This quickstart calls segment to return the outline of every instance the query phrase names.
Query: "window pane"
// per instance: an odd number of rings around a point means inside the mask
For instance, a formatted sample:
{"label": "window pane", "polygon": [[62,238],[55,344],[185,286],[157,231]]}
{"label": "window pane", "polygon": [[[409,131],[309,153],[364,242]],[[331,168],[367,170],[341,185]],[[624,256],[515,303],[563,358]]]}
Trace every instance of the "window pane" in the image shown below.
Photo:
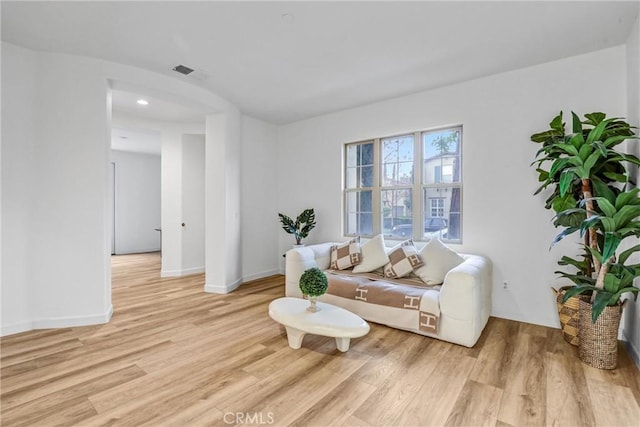
{"label": "window pane", "polygon": [[382,182],[382,186],[409,185],[413,183],[414,151],[413,135],[382,139],[382,165],[383,171]]}
{"label": "window pane", "polygon": [[461,195],[460,188],[456,187],[424,188],[424,237],[427,239],[435,237],[448,241],[461,241],[460,215]]}
{"label": "window pane", "polygon": [[432,132],[426,132],[422,134],[423,142],[423,183],[430,184],[460,182],[461,178],[460,170],[461,166],[460,159],[460,128],[448,129]]}
{"label": "window pane", "polygon": [[353,192],[348,192],[346,200],[347,213],[346,218],[346,233],[349,234],[372,235],[372,191],[355,191]]}
{"label": "window pane", "polygon": [[363,143],[347,145],[346,150],[346,161],[345,188],[350,189],[368,187],[373,187],[373,143]]}
{"label": "window pane", "polygon": [[381,191],[382,219],[383,234],[397,237],[410,237],[412,234],[412,191],[409,189],[400,189],[398,190],[385,190]]}

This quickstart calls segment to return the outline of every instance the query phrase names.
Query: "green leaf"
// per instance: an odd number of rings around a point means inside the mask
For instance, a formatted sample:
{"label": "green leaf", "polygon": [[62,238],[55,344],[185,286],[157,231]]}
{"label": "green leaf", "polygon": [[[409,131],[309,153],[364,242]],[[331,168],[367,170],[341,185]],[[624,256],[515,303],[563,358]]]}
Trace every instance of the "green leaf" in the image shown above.
{"label": "green leaf", "polygon": [[607,273],[605,276],[604,283],[604,289],[609,292],[613,293],[617,292],[618,288],[619,280],[615,275],[611,273]]}
{"label": "green leaf", "polygon": [[624,205],[613,217],[616,230],[625,226],[630,222],[640,216],[640,205]]}
{"label": "green leaf", "polygon": [[571,297],[584,293],[591,291],[595,291],[599,289],[594,286],[590,285],[578,285],[567,290],[563,298],[563,302],[565,302]]}
{"label": "green leaf", "polygon": [[530,136],[531,141],[539,143],[543,143],[549,140],[553,140],[557,138],[560,138],[564,136],[564,132],[556,130],[549,130],[534,134]]}
{"label": "green leaf", "polygon": [[560,241],[565,237],[573,233],[578,230],[578,228],[570,227],[563,229],[553,240],[550,246],[550,248],[552,247]]}
{"label": "green leaf", "polygon": [[610,172],[604,172],[603,175],[613,181],[624,183],[628,182],[628,176],[622,174]]}
{"label": "green leaf", "polygon": [[549,169],[549,174],[551,177],[555,176],[557,172],[565,168],[569,160],[570,159],[564,158],[560,158],[555,161],[552,165],[550,171]]}
{"label": "green leaf", "polygon": [[553,202],[552,206],[554,211],[557,213],[559,213],[568,209],[575,208],[578,202],[571,193],[567,193],[564,197],[556,197]]}
{"label": "green leaf", "polygon": [[579,156],[582,161],[586,160],[589,155],[593,153],[593,147],[594,146],[585,144],[580,147],[579,152]]}
{"label": "green leaf", "polygon": [[561,150],[569,154],[574,156],[578,156],[579,155],[578,151],[576,147],[570,144],[560,143],[562,144],[556,144],[555,146]]}
{"label": "green leaf", "polygon": [[614,118],[609,118],[611,119],[606,119],[601,121],[595,128],[590,131],[587,137],[586,142],[588,145],[600,139],[605,129],[608,124],[615,120]]}
{"label": "green leaf", "polygon": [[586,246],[584,247],[588,250],[592,257],[593,257],[599,261],[602,265],[603,260],[602,255],[595,249],[588,246]]}
{"label": "green leaf", "polygon": [[604,147],[605,145],[608,149],[619,144],[627,139],[630,139],[630,137],[626,135],[618,135],[607,138],[604,142],[603,140]]}
{"label": "green leaf", "polygon": [[572,145],[576,148],[581,148],[583,147],[585,143],[584,138],[582,132],[578,132],[580,133],[576,133],[570,137],[569,142]]}
{"label": "green leaf", "polygon": [[629,191],[620,193],[617,197],[615,201],[615,205],[616,209],[620,210],[623,206],[632,204],[633,199],[638,199],[638,193],[640,192],[640,188],[635,188]]}
{"label": "green leaf", "polygon": [[611,294],[607,292],[601,291],[596,293],[596,297],[592,306],[592,320],[594,324],[602,312],[609,303],[610,297],[611,299]]}
{"label": "green leaf", "polygon": [[611,257],[615,255],[615,252],[620,244],[622,240],[619,234],[612,232],[604,232],[604,244],[603,251],[602,255],[603,263],[606,263]]}
{"label": "green leaf", "polygon": [[592,112],[594,113],[589,113],[585,114],[585,118],[586,118],[585,124],[588,124],[593,126],[597,126],[606,116],[604,113],[598,112]]}
{"label": "green leaf", "polygon": [[600,141],[596,141],[592,144],[602,155],[602,157],[607,157],[608,153],[607,147]]}
{"label": "green leaf", "polygon": [[572,120],[573,124],[572,131],[575,133],[582,133],[582,124],[579,117],[573,111],[571,112],[572,116]]}
{"label": "green leaf", "polygon": [[562,111],[555,117],[554,117],[550,123],[550,128],[554,130],[563,132],[564,134],[564,124],[562,120],[562,115],[563,115]]}
{"label": "green leaf", "polygon": [[[596,196],[603,197],[611,203],[614,204],[616,200],[616,196],[615,194],[608,185],[598,178],[594,177],[591,181],[593,191]],[[617,210],[617,205],[616,208]]]}
{"label": "green leaf", "polygon": [[564,197],[567,193],[567,191],[571,190],[573,180],[574,176],[574,173],[572,169],[566,169],[561,173],[559,187],[560,185],[560,197]]}
{"label": "green leaf", "polygon": [[618,261],[620,264],[624,264],[631,255],[636,252],[640,251],[640,244],[638,244],[620,253],[618,257]]}
{"label": "green leaf", "polygon": [[601,215],[599,220],[602,225],[602,229],[606,232],[607,232],[611,233],[616,231],[616,221],[612,218],[606,217]]}
{"label": "green leaf", "polygon": [[586,176],[581,176],[581,178],[585,179],[589,179],[590,171],[596,163],[597,161],[601,156],[601,155],[600,151],[596,151],[589,155],[589,156],[584,162],[584,168],[587,172]]}
{"label": "green leaf", "polygon": [[592,200],[597,201],[598,205],[598,206],[604,215],[611,218],[615,215],[617,211],[613,204],[603,197],[593,197],[587,200]]}

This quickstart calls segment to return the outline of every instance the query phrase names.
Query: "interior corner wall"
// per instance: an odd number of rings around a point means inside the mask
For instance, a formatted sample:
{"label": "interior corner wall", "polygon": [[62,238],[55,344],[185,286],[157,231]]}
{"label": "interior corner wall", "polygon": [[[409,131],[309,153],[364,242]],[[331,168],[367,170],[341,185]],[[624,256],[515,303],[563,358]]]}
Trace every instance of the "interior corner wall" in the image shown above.
{"label": "interior corner wall", "polygon": [[278,266],[281,255],[278,250],[278,227],[272,226],[278,223],[277,210],[277,127],[273,125],[248,116],[242,116],[241,171],[241,192],[242,196],[241,207],[242,241],[242,277],[244,282],[270,276],[279,272]]}
{"label": "interior corner wall", "polygon": [[160,228],[161,221],[160,214],[161,192],[160,185],[161,175],[159,155],[137,153],[115,150],[111,150],[111,160],[115,165],[115,254],[122,254],[160,251],[160,233],[154,229]]}
{"label": "interior corner wall", "polygon": [[36,117],[37,93],[37,56],[34,52],[2,43],[2,135],[1,191],[2,203],[2,271],[0,280],[1,286],[1,336],[32,329],[32,314],[30,304],[30,296],[33,292],[29,275],[32,261],[29,257],[30,218],[32,209],[36,173],[35,162],[35,149],[36,137],[33,124],[37,122]]}
{"label": "interior corner wall", "polygon": [[225,113],[209,114],[206,118],[206,132],[205,155],[206,159],[205,186],[205,231],[206,275],[204,288],[206,292],[226,294],[238,287],[242,282],[240,216],[240,165],[241,119],[239,111],[231,110]]}
{"label": "interior corner wall", "polygon": [[[627,118],[630,123],[635,126],[640,127],[640,15],[636,20],[635,24],[629,36],[626,44],[627,108]],[[633,299],[628,302],[623,314],[622,327],[623,338],[627,340],[628,346],[637,366],[640,368],[640,298],[634,302]],[[640,141],[633,140],[629,142],[630,152],[640,158]],[[640,175],[638,172],[638,167],[634,167],[632,177],[636,181],[636,185],[640,186]],[[635,253],[635,262],[640,264],[640,255]],[[635,286],[640,287],[640,279],[636,279]],[[639,134],[637,128],[635,133]]]}
{"label": "interior corner wall", "polygon": [[[296,213],[309,206],[316,209],[318,225],[310,235],[307,243],[345,239],[342,230],[342,156],[344,143],[455,124],[463,124],[463,244],[451,246],[461,252],[485,255],[493,262],[493,316],[557,327],[559,322],[551,286],[558,286],[556,261],[564,253],[573,253],[578,249],[569,239],[550,251],[549,246],[556,232],[551,223],[552,213],[544,209],[544,195],[532,196],[538,184],[536,171],[530,166],[539,147],[529,140],[531,134],[546,129],[551,119],[562,109],[567,115],[572,110],[580,114],[601,110],[611,116],[624,116],[626,108],[625,46],[612,48],[530,67],[313,118],[280,127],[278,139],[278,211]],[[279,233],[280,252],[291,246],[290,236]],[[509,282],[508,290],[503,290],[503,282]]]}
{"label": "interior corner wall", "polygon": [[185,225],[182,229],[182,274],[190,274],[201,273],[205,271],[205,134],[183,134],[182,139],[182,188],[181,192],[182,216],[182,221]]}

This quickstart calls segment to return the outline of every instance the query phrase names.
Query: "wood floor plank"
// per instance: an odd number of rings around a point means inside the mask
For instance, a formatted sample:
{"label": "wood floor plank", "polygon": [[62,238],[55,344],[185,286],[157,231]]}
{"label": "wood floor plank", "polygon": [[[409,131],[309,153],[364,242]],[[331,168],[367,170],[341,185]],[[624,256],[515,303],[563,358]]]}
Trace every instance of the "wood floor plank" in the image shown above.
{"label": "wood floor plank", "polygon": [[458,352],[458,348],[449,347],[447,352],[443,356],[436,369],[410,400],[402,412],[396,413],[392,425],[409,426],[441,426],[445,424],[476,362],[475,358],[468,356],[465,351]]}
{"label": "wood floor plank", "polygon": [[489,385],[480,383],[472,380],[468,380],[460,394],[449,417],[444,426],[493,426],[496,424],[503,390]]}
{"label": "wood floor plank", "polygon": [[[576,348],[564,342],[559,330],[492,317],[476,346],[467,348],[373,323],[368,335],[352,340],[349,352],[337,351],[335,339],[308,334],[299,350],[289,348],[284,328],[268,316],[268,303],[284,294],[284,276],[278,275],[246,283],[230,294],[219,295],[204,293],[204,275],[160,278],[160,255],[155,253],[112,257],[112,298],[115,312],[109,324],[28,332],[0,338],[0,417],[3,426],[181,426],[230,425],[389,426],[495,425],[503,427],[531,425],[585,426],[602,425],[633,425],[640,412],[640,372],[622,345],[616,371],[592,370],[578,360]],[[615,405],[619,411],[605,410]]]}
{"label": "wood floor plank", "polygon": [[546,425],[568,425],[595,426],[595,420],[593,409],[594,404],[588,392],[586,380],[581,362],[563,354],[547,353],[546,363],[547,367],[546,408]]}
{"label": "wood floor plank", "polygon": [[420,389],[429,379],[442,361],[447,351],[447,345],[438,341],[426,340],[421,340],[413,350],[408,353],[408,357],[398,364],[394,372],[388,377],[386,381],[378,386],[376,391],[354,414],[359,418],[371,424],[380,423],[384,425],[391,425],[396,414],[405,412],[405,408]]}
{"label": "wood floor plank", "polygon": [[546,417],[546,382],[545,361],[546,353],[545,349],[546,335],[522,333],[517,336],[512,363],[508,366],[506,374],[508,381],[506,382],[500,408],[499,420],[505,424],[529,426],[539,426],[544,424]]}
{"label": "wood floor plank", "polygon": [[593,407],[596,425],[601,426],[609,425],[623,427],[637,427],[640,423],[640,411],[637,406],[633,394],[629,388],[613,384],[600,380],[587,377],[587,380],[591,402],[598,402]]}

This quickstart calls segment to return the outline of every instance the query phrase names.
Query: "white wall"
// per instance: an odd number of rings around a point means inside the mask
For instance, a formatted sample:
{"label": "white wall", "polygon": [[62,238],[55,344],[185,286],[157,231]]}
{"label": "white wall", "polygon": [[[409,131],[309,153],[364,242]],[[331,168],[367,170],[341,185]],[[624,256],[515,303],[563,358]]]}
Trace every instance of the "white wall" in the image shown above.
{"label": "white wall", "polygon": [[29,273],[33,261],[30,259],[28,238],[33,200],[31,196],[34,190],[36,173],[35,166],[35,131],[37,96],[36,85],[37,57],[34,53],[17,48],[11,45],[2,45],[2,161],[1,165],[2,229],[1,322],[3,335],[32,328],[32,320],[29,296],[31,292]]}
{"label": "white wall", "polygon": [[182,200],[182,220],[185,225],[182,229],[182,270],[184,274],[204,272],[205,257],[205,135],[184,134],[182,138]]}
{"label": "white wall", "polygon": [[279,223],[277,215],[277,127],[262,121],[246,116],[242,116],[242,124],[241,179],[242,185],[241,190],[242,196],[241,209],[242,231],[242,273],[243,281],[249,281],[278,273],[278,264],[282,254],[278,251],[278,237]]}
{"label": "white wall", "polygon": [[160,251],[160,233],[154,229],[160,228],[160,182],[161,178],[160,163],[160,156],[156,155],[111,150],[111,160],[115,165],[115,254],[121,254]]}
{"label": "white wall", "polygon": [[205,291],[215,293],[229,293],[240,285],[242,280],[240,217],[240,162],[241,116],[239,111],[234,112],[229,111],[225,114],[211,114],[206,116],[206,154],[205,191],[206,195],[205,214],[207,219],[205,251],[206,255],[206,266]]}
{"label": "white wall", "polygon": [[[556,262],[563,253],[575,251],[569,241],[549,252],[549,244],[555,232],[550,222],[552,214],[544,209],[544,197],[531,195],[537,186],[537,173],[529,166],[539,147],[528,139],[531,134],[546,129],[550,120],[562,109],[568,114],[572,109],[581,114],[601,110],[613,116],[625,116],[625,48],[622,46],[592,53],[352,109],[283,126],[279,129],[278,166],[278,211],[296,213],[307,207],[316,208],[318,225],[306,243],[343,239],[341,215],[342,209],[342,152],[344,143],[446,125],[463,124],[463,244],[454,246],[457,251],[487,255],[494,263],[493,316],[558,327],[559,323],[553,296],[549,288],[556,283]],[[279,233],[280,252],[291,246],[290,235]],[[509,291],[501,289],[504,281],[509,283]]]}
{"label": "white wall", "polygon": [[[37,52],[2,43],[2,77],[2,88],[10,88],[7,98],[3,97],[3,117],[24,117],[24,120],[3,121],[2,147],[17,147],[32,138],[33,150],[27,147],[8,150],[2,158],[3,165],[24,163],[32,172],[31,181],[5,187],[5,182],[20,180],[29,172],[10,168],[2,170],[3,186],[3,207],[14,202],[24,221],[14,235],[3,234],[3,266],[15,263],[16,269],[2,272],[3,334],[34,328],[73,326],[107,322],[111,315],[110,233],[108,184],[110,149],[111,108],[109,86],[112,81],[124,82],[181,99],[187,99],[206,107],[206,111],[228,117],[230,121],[240,122],[237,108],[215,94],[176,78],[169,77],[132,67],[80,56]],[[240,145],[240,136],[238,131],[228,134],[220,144]],[[241,244],[238,231],[224,236],[236,242],[221,241],[224,247]],[[19,239],[25,243],[15,255],[7,254],[7,247]],[[236,164],[229,167],[239,169],[239,156],[225,159]],[[240,270],[240,261],[238,255],[232,259]],[[215,239],[206,245],[220,244],[220,239]],[[19,266],[28,266],[25,274]],[[4,307],[17,307],[8,310],[5,316]],[[13,218],[3,218],[4,225]],[[17,191],[26,193],[16,198]],[[35,94],[35,101],[28,98]]]}
{"label": "white wall", "polygon": [[[627,41],[626,49],[627,69],[627,118],[630,123],[635,126],[640,126],[640,17],[638,17]],[[634,304],[632,299],[628,304],[623,315],[622,327],[624,338],[628,341],[630,350],[635,360],[636,364],[640,367],[640,298]],[[640,142],[636,140],[629,142],[630,151],[640,158]],[[639,180],[638,167],[632,168],[633,176],[638,186],[640,185]],[[640,263],[640,256],[636,253],[635,260],[636,263]],[[640,285],[636,279],[636,286]],[[640,135],[637,129],[636,133]]]}

